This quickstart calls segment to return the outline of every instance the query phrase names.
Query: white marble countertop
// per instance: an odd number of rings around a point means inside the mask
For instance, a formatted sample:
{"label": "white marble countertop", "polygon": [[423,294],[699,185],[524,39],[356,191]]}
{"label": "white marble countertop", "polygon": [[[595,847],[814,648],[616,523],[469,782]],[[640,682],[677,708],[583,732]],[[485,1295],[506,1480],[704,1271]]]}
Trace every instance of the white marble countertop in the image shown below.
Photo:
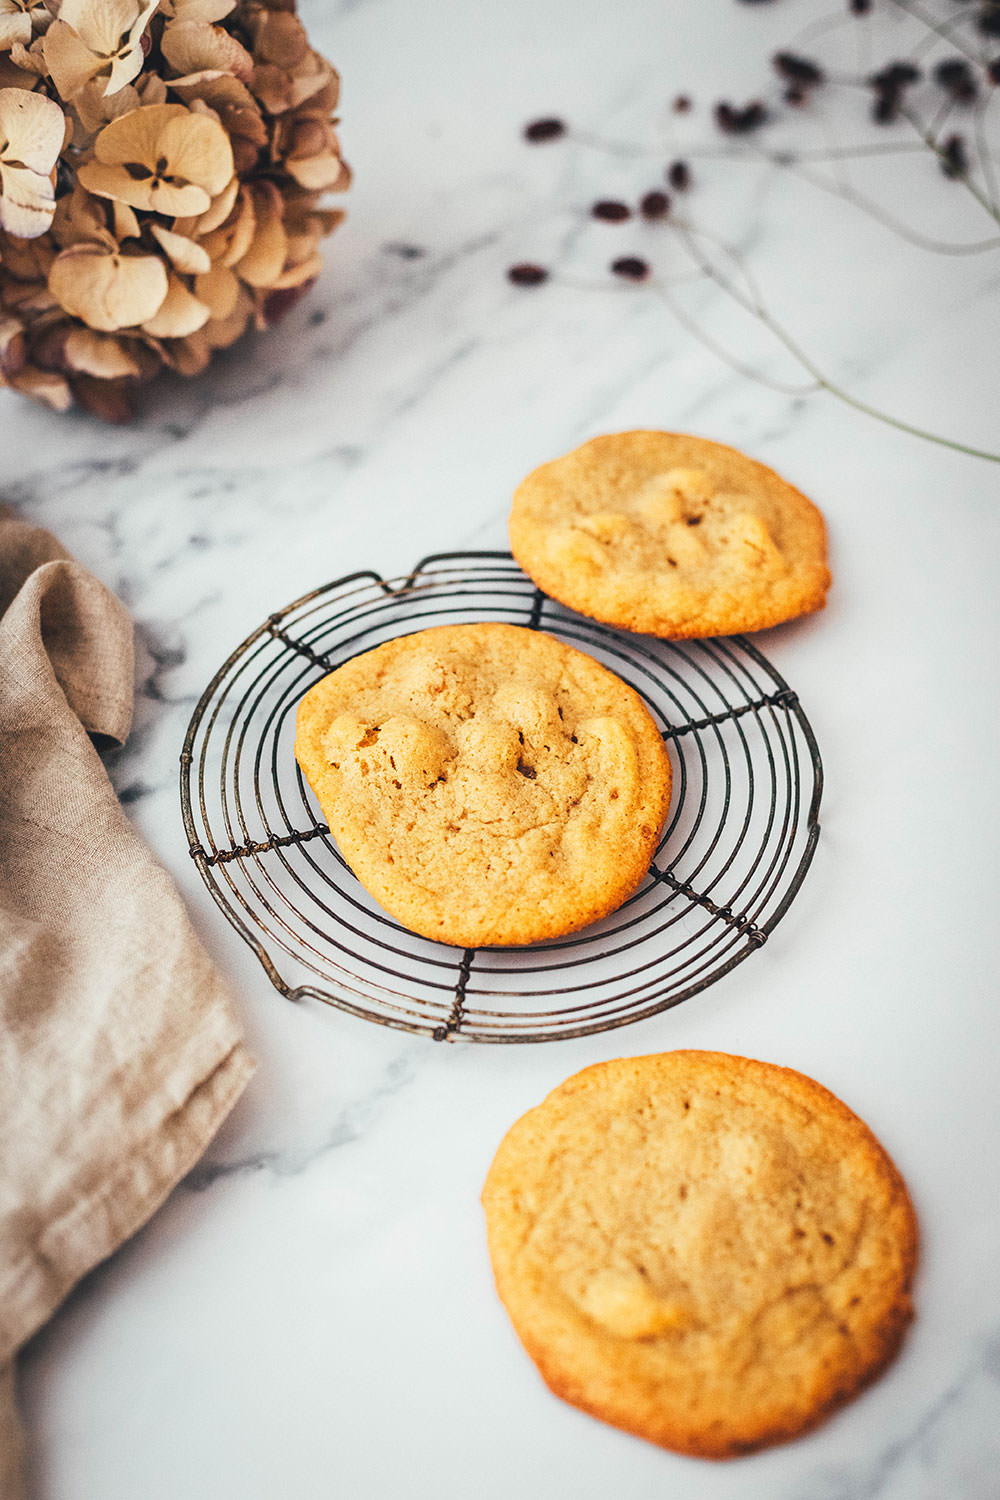
{"label": "white marble countertop", "polygon": [[[768,86],[767,56],[828,5],[569,0],[473,5],[457,0],[306,0],[306,22],[344,76],[343,140],[357,179],[320,283],[278,331],[235,350],[201,381],[164,387],[141,421],[119,430],[1,397],[0,490],[119,592],[134,612],[141,647],[136,731],[112,771],[131,816],[183,888],[199,931],[235,988],[260,1071],[197,1174],[123,1251],[82,1286],[24,1360],[24,1398],[39,1500],[309,1500],[313,1497],[687,1496],[702,1500],[980,1500],[1000,1494],[996,893],[999,467],[891,429],[823,393],[790,397],[724,365],[649,287],[613,286],[605,268],[615,255],[647,255],[665,276],[684,269],[672,229],[591,221],[589,203],[655,188],[666,160],[688,152],[698,179],[684,212],[740,246],[774,311],[828,376],[868,403],[977,447],[997,447],[996,254],[943,255],[904,242],[855,206],[762,160],[696,157],[698,146],[728,144],[710,125],[713,99],[745,100]],[[762,635],[760,645],[801,695],[821,745],[827,777],[821,844],[805,885],[768,946],[698,998],[643,1024],[577,1041],[523,1048],[441,1046],[369,1025],[319,1005],[285,1003],[213,904],[189,858],[177,801],[177,755],[194,702],[223,657],[268,614],[320,582],[365,566],[398,573],[430,550],[503,546],[509,494],[526,470],[595,433],[638,426],[685,429],[742,447],[808,491],[828,516],[836,583],[824,615]],[[477,1193],[504,1128],[565,1076],[593,1060],[675,1047],[719,1048],[787,1064],[820,1078],[870,1122],[909,1179],[924,1234],[915,1323],[900,1358],[876,1385],[811,1437],[721,1467],[672,1456],[591,1420],[549,1395],[518,1345],[492,1289]],[[854,180],[925,234],[963,243],[997,231],[979,205],[924,155],[851,163]],[[683,313],[748,364],[797,383],[803,372],[717,286],[684,285]],[[530,148],[519,127],[550,113],[624,147],[612,153],[575,138]],[[825,110],[841,143],[872,136],[860,95],[844,90]],[[539,261],[558,274],[532,292],[510,286],[504,272],[515,261]],[[814,129],[805,114],[757,139],[778,150]],[[875,23],[903,46],[906,21],[890,0]],[[849,43],[835,30],[802,49],[825,52]],[[680,91],[697,105],[683,117],[668,108]]]}

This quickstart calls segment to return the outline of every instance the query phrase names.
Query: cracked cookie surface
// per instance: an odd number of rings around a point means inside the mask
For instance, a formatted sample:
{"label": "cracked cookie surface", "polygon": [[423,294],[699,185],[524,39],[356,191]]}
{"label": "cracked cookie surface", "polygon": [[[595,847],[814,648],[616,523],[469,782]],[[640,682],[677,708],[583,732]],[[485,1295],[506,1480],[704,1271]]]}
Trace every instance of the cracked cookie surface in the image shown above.
{"label": "cracked cookie surface", "polygon": [[637,693],[593,659],[542,632],[496,623],[437,627],[393,640],[347,663],[311,688],[298,707],[295,753],[344,857],[363,885],[387,911],[412,931],[458,946],[521,945],[569,933],[615,910],[639,884],[649,867],[668,809],[672,773],[661,735]]}
{"label": "cracked cookie surface", "polygon": [[524,1345],[553,1392],[603,1420],[676,1451],[712,1458],[730,1457],[790,1438],[811,1427],[872,1379],[895,1353],[912,1313],[909,1291],[916,1258],[917,1226],[905,1185],[889,1157],[862,1121],[820,1084],[792,1070],[720,1053],[680,1051],[598,1064],[569,1079],[512,1127],[499,1148],[483,1190],[489,1245],[498,1292]]}
{"label": "cracked cookie surface", "polygon": [[697,438],[651,430],[599,437],[532,472],[516,490],[509,523],[513,556],[540,588],[569,607],[618,627],[675,639],[755,631],[822,608],[829,583],[824,520],[814,504],[774,472],[730,448]]}

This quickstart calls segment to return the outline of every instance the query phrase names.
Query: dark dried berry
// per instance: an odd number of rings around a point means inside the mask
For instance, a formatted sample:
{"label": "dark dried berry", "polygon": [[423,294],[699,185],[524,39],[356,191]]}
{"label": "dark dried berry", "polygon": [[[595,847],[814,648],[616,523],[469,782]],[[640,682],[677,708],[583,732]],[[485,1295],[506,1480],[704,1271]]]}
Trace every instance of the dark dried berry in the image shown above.
{"label": "dark dried berry", "polygon": [[848,8],[851,13],[855,15],[864,15],[869,13],[871,9],[872,0],[849,0]]}
{"label": "dark dried berry", "polygon": [[664,218],[669,214],[670,206],[670,199],[667,194],[659,190],[654,190],[645,194],[640,202],[640,211],[643,217],[649,220],[659,220]]}
{"label": "dark dried berry", "polygon": [[977,26],[983,34],[991,36],[1000,36],[1000,4],[986,3],[981,8],[977,16]]}
{"label": "dark dried berry", "polygon": [[942,170],[947,177],[954,179],[963,177],[967,175],[969,166],[968,157],[963,136],[954,133],[944,143],[942,149]]}
{"label": "dark dried berry", "polygon": [[616,200],[599,200],[592,205],[591,211],[592,217],[608,222],[623,222],[631,217],[631,209],[623,202]]}
{"label": "dark dried berry", "polygon": [[971,68],[966,60],[961,58],[949,58],[943,60],[936,65],[933,76],[936,83],[949,94],[954,101],[960,103],[969,103],[975,100],[977,93],[977,83]]}
{"label": "dark dried berry", "polygon": [[888,123],[897,117],[905,89],[921,78],[921,70],[911,63],[898,61],[889,64],[871,76],[868,81],[875,93],[872,115],[876,123]]}
{"label": "dark dried berry", "polygon": [[879,92],[897,92],[914,83],[918,82],[922,76],[919,68],[912,63],[896,61],[887,65],[869,78],[869,84]]}
{"label": "dark dried berry", "polygon": [[675,113],[686,113],[690,111],[692,107],[692,101],[688,95],[679,95],[674,98],[672,107]]}
{"label": "dark dried berry", "polygon": [[524,138],[531,143],[542,143],[557,139],[566,133],[566,126],[562,120],[552,117],[537,119],[529,124],[523,130]]}
{"label": "dark dried berry", "polygon": [[610,269],[617,276],[630,281],[642,281],[648,277],[650,269],[648,263],[637,257],[621,257],[612,262]]}
{"label": "dark dried berry", "polygon": [[676,160],[669,165],[666,174],[666,181],[677,191],[683,192],[690,188],[692,180],[690,169],[687,163],[682,160]]}
{"label": "dark dried berry", "polygon": [[740,108],[726,101],[722,101],[716,104],[714,113],[717,125],[724,133],[737,134],[745,134],[757,129],[767,121],[768,113],[763,103],[759,101],[752,101]]}
{"label": "dark dried berry", "polygon": [[987,74],[991,82],[995,84],[1000,84],[1000,57],[997,57],[987,64],[986,69]]}
{"label": "dark dried berry", "polygon": [[825,81],[825,75],[821,67],[811,60],[790,52],[781,51],[775,54],[772,59],[773,66],[780,76],[791,83],[806,87],[816,86]]}
{"label": "dark dried berry", "polygon": [[509,268],[507,272],[508,279],[515,285],[525,287],[539,285],[548,279],[549,273],[545,268],[531,263],[519,263]]}

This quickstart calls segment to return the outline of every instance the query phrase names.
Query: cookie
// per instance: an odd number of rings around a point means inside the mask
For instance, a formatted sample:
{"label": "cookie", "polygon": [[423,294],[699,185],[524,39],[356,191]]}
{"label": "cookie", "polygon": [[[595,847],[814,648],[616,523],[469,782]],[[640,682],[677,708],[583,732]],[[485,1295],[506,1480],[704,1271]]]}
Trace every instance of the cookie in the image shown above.
{"label": "cookie", "polygon": [[532,472],[516,490],[510,520],[511,548],[518,563],[543,591],[571,608],[611,625],[673,639],[756,631],[823,607],[829,583],[824,518],[810,501],[771,470],[728,447],[693,437],[650,431],[638,431],[597,438]]}
{"label": "cookie", "polygon": [[612,911],[636,888],[648,870],[668,809],[672,773],[661,735],[637,693],[597,662],[545,633],[499,623],[440,626],[394,640],[351,660],[310,689],[299,705],[295,754],[350,868],[385,910],[414,932],[460,947],[527,944],[575,931]]}
{"label": "cookie", "polygon": [[720,1053],[681,1051],[597,1064],[569,1079],[514,1125],[500,1146],[482,1193],[496,1286],[523,1344],[555,1394],[605,1421],[680,1453],[723,1459],[788,1439],[815,1425],[874,1377],[896,1352],[912,1312],[909,1292],[916,1256],[916,1221],[904,1183],[885,1151],[861,1120],[822,1086],[796,1071]]}

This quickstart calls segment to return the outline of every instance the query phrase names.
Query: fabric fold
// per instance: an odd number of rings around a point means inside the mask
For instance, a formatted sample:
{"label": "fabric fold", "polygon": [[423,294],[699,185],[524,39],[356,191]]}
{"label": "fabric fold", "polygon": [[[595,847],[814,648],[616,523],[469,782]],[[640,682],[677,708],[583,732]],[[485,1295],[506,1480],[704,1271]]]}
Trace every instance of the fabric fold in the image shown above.
{"label": "fabric fold", "polygon": [[[0,1272],[0,1444],[15,1451],[9,1362],[79,1279],[139,1228],[199,1158],[254,1070],[231,998],[196,936],[175,887],[124,816],[91,737],[122,742],[130,729],[133,695],[132,626],[123,605],[50,537],[0,509]],[[3,1500],[18,1493],[7,1471],[0,1457]]]}

